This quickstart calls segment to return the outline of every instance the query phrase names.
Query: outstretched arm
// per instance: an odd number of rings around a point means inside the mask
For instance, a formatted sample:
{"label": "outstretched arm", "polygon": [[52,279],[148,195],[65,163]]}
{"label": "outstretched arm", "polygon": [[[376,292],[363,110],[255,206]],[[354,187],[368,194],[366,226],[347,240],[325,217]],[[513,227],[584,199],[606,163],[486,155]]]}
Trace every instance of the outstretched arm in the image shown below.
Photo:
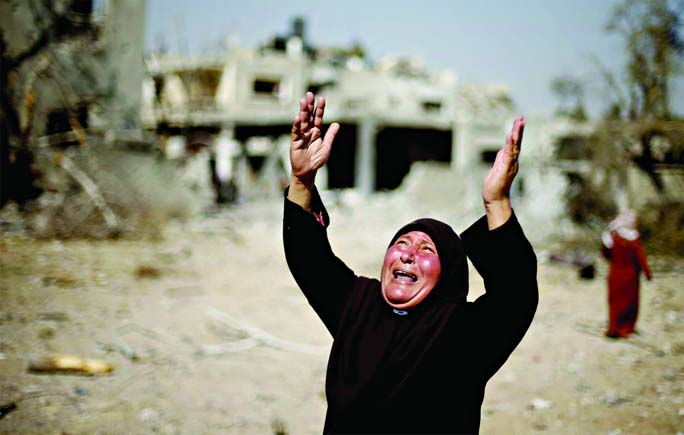
{"label": "outstretched arm", "polygon": [[291,272],[309,302],[334,337],[339,321],[355,279],[355,275],[333,252],[327,237],[328,216],[315,188],[315,177],[317,170],[325,164],[329,156],[333,140],[339,128],[339,124],[331,124],[324,138],[321,137],[325,101],[322,97],[318,99],[318,106],[314,107],[315,96],[309,92],[300,102],[300,110],[293,122],[290,153],[292,176],[284,206],[283,236],[286,259]]}
{"label": "outstretched arm", "polygon": [[473,303],[470,310],[473,348],[480,356],[476,370],[482,370],[486,376],[491,376],[498,370],[521,340],[531,323],[538,303],[538,289],[536,279],[536,256],[511,208],[510,199],[510,188],[518,170],[518,161],[525,122],[524,117],[517,117],[504,145],[498,153],[495,162],[485,178],[483,188],[483,199],[487,216],[479,220],[461,235],[467,255],[484,280],[486,292]]}
{"label": "outstretched arm", "polygon": [[487,217],[488,226],[490,230],[501,226],[510,218],[512,211],[510,200],[510,189],[518,170],[518,158],[520,153],[525,123],[525,119],[521,115],[515,119],[511,130],[506,136],[506,141],[504,147],[498,151],[494,164],[485,177],[482,194]]}
{"label": "outstretched arm", "polygon": [[330,125],[325,136],[321,136],[325,104],[325,99],[319,96],[317,106],[314,106],[315,98],[313,93],[307,92],[306,96],[300,100],[300,109],[294,120],[291,133],[290,159],[292,172],[288,199],[310,212],[312,195],[315,188],[315,177],[317,172],[327,161],[330,155],[332,144],[339,129],[339,124],[335,123]]}

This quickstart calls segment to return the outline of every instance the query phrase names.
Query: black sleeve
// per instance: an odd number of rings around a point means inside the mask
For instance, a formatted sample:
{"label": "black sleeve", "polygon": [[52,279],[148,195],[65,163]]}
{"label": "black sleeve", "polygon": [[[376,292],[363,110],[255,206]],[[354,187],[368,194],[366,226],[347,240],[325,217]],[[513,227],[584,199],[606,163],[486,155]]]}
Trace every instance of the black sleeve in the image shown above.
{"label": "black sleeve", "polygon": [[493,230],[488,229],[486,216],[480,219],[461,235],[468,257],[484,280],[486,293],[477,299],[470,307],[473,346],[478,354],[483,357],[480,368],[488,378],[498,370],[521,340],[531,323],[538,303],[537,270],[536,256],[514,213],[505,224]]}
{"label": "black sleeve", "polygon": [[287,199],[287,189],[285,195],[283,227],[283,237],[286,260],[293,277],[315,311],[324,323],[329,332],[334,336],[343,310],[356,277],[354,273],[340,259],[335,256],[328,241],[326,228],[329,224],[329,217],[316,190],[312,199],[312,209],[322,215],[325,226],[318,222],[314,216],[295,203]]}

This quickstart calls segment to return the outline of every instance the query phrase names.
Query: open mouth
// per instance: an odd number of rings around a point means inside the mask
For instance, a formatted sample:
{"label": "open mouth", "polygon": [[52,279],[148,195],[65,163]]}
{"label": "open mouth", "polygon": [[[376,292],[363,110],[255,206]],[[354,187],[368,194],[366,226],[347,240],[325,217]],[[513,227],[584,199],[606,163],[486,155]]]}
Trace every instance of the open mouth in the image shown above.
{"label": "open mouth", "polygon": [[409,272],[404,271],[400,270],[395,270],[393,273],[393,277],[398,280],[402,281],[411,282],[416,282],[417,280],[417,276]]}

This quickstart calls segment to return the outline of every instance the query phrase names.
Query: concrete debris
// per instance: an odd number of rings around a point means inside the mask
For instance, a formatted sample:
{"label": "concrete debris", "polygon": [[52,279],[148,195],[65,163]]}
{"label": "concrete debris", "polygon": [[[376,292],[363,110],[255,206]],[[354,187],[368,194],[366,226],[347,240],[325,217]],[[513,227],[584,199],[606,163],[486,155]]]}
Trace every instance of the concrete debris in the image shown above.
{"label": "concrete debris", "polygon": [[140,355],[136,351],[132,349],[122,340],[118,339],[116,343],[112,344],[104,343],[98,343],[97,348],[100,352],[104,353],[108,353],[115,352],[120,354],[126,358],[131,361],[136,362],[140,360]]}
{"label": "concrete debris", "polygon": [[114,367],[111,364],[101,360],[93,359],[88,359],[77,356],[69,355],[49,355],[29,362],[28,368],[29,372],[45,374],[70,374],[93,375],[103,375],[111,373]]}
{"label": "concrete debris", "polygon": [[68,314],[61,312],[45,312],[38,315],[39,320],[45,321],[60,322],[66,322],[70,320]]}
{"label": "concrete debris", "polygon": [[532,409],[537,410],[543,410],[552,408],[555,405],[552,401],[541,398],[534,398],[530,403],[529,407]]}
{"label": "concrete debris", "polygon": [[616,406],[624,403],[629,401],[631,399],[624,397],[620,396],[618,392],[612,391],[608,391],[602,398],[603,402],[607,404],[612,406]]}
{"label": "concrete debris", "polygon": [[164,291],[164,296],[175,299],[180,298],[188,298],[200,296],[204,294],[204,290],[198,287],[189,285],[187,286],[182,286],[170,288]]}
{"label": "concrete debris", "polygon": [[664,374],[663,375],[663,379],[667,380],[668,381],[674,381],[677,379],[677,375],[675,371],[673,369],[669,368],[667,369],[666,369]]}
{"label": "concrete debris", "polygon": [[160,416],[160,412],[156,410],[151,408],[145,408],[140,411],[140,412],[138,416],[139,419],[144,422],[151,422],[159,420]]}

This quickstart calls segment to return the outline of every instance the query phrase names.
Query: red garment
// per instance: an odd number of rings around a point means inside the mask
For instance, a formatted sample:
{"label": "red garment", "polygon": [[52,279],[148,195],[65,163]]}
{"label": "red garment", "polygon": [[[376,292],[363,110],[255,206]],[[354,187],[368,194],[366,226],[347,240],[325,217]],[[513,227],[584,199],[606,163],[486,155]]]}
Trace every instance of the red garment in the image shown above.
{"label": "red garment", "polygon": [[613,248],[602,247],[602,252],[605,257],[610,260],[610,269],[608,277],[608,289],[609,321],[606,335],[613,337],[626,337],[634,332],[639,306],[639,280],[641,270],[650,281],[652,275],[643,249],[638,237],[631,241],[621,237],[614,231],[611,235],[613,242]]}

